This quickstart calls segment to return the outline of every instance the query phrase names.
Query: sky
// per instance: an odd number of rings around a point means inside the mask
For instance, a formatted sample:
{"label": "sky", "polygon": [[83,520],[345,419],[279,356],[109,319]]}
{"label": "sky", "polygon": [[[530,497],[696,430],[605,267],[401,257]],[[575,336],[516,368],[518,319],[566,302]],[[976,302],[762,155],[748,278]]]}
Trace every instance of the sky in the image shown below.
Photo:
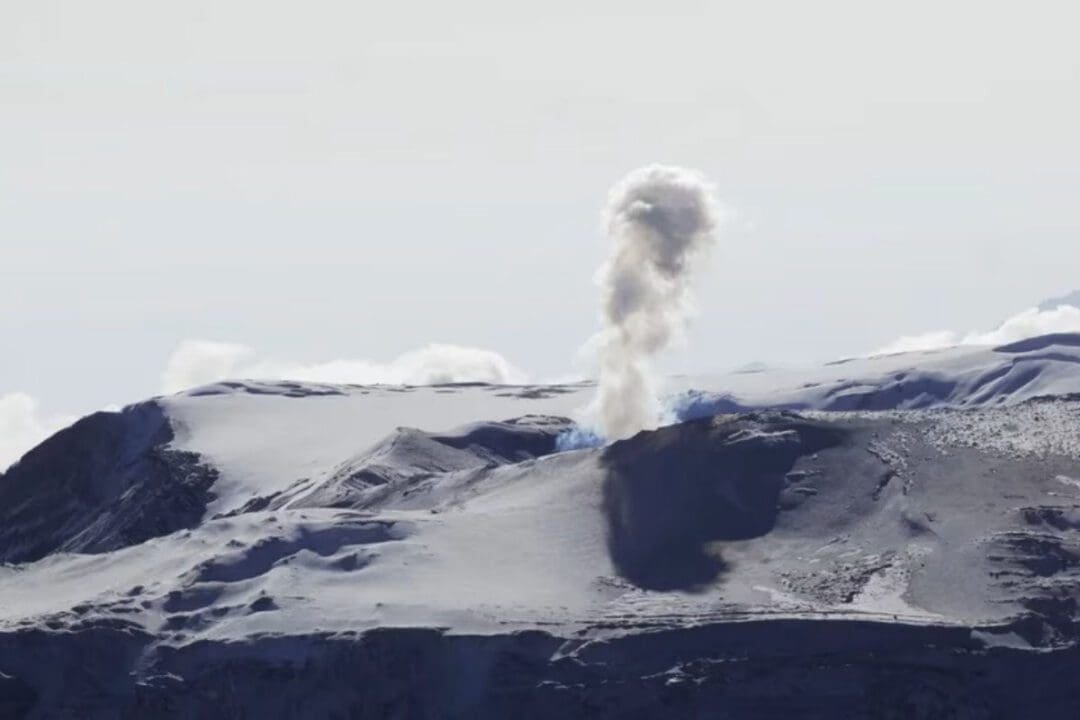
{"label": "sky", "polygon": [[609,187],[637,166],[657,162],[693,167],[711,179],[728,214],[717,248],[696,278],[697,314],[682,346],[661,361],[669,372],[713,371],[754,362],[795,365],[863,353],[924,332],[985,332],[1025,308],[1080,287],[1080,91],[1079,9],[1069,2],[690,2],[400,3],[98,0],[5,0],[0,5],[0,392],[11,407],[32,407],[42,428],[95,408],[131,402],[168,389],[176,351],[200,340],[231,371],[242,356],[279,369],[342,362],[401,370],[431,343],[492,351],[529,379],[559,378],[579,371],[579,348],[598,329],[597,269],[608,250],[600,218]]}

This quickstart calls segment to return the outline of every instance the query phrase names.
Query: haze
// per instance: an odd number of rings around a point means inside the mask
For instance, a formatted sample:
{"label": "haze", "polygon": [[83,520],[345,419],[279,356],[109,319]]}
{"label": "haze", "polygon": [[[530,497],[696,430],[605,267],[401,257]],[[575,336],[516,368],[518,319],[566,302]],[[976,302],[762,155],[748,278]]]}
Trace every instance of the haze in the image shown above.
{"label": "haze", "polygon": [[590,3],[535,3],[530,11],[500,3],[191,2],[170,5],[118,0],[4,3],[0,19],[0,393],[24,392],[57,412],[135,400],[157,392],[170,352],[189,338],[242,344],[291,363],[362,357],[379,363],[434,341],[496,350],[536,379],[573,373],[576,349],[598,328],[595,271],[607,251],[599,219],[609,186],[633,167],[656,161],[697,168],[711,179],[732,216],[695,292],[699,311],[683,350],[666,358],[667,371],[713,371],[755,361],[798,363],[864,352],[903,335],[938,329],[983,330],[1024,308],[1078,286],[1080,55],[1072,4],[958,3]]}

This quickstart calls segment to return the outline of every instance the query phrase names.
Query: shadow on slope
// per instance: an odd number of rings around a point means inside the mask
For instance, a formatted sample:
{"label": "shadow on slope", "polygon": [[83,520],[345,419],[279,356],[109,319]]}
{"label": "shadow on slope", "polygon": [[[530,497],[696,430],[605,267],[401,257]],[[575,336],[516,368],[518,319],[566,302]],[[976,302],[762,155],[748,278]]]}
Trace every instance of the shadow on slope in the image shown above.
{"label": "shadow on slope", "polygon": [[715,580],[725,569],[724,561],[708,543],[749,539],[769,533],[775,523],[784,477],[799,457],[839,444],[844,438],[842,430],[785,413],[701,419],[642,433],[607,447],[600,460],[606,474],[603,483],[603,509],[608,528],[608,548],[618,573],[641,588],[660,591],[697,589]]}
{"label": "shadow on slope", "polygon": [[[367,520],[341,514],[331,525],[298,528],[281,536],[264,537],[253,543],[223,554],[201,564],[192,575],[192,580],[199,583],[216,582],[233,583],[264,575],[277,565],[305,551],[324,558],[332,557],[347,547],[376,544],[402,539],[408,534],[408,528],[405,524],[376,519]],[[357,569],[351,563],[361,562],[355,554],[341,558],[345,566],[339,569]]]}

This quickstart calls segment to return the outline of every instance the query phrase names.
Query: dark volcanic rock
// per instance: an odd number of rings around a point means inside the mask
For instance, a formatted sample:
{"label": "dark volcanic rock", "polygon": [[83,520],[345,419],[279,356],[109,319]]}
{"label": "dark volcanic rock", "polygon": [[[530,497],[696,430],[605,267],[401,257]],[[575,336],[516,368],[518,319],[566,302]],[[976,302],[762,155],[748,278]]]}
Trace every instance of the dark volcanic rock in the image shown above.
{"label": "dark volcanic rock", "polygon": [[201,463],[197,455],[168,448],[174,433],[162,409],[153,401],[131,406],[118,413],[99,412],[82,419],[38,445],[0,477],[0,562],[23,562],[35,560],[56,551],[105,552],[196,525],[202,518],[217,471]]}
{"label": "dark volcanic rock", "polygon": [[[584,643],[537,631],[488,636],[446,634],[435,629],[385,629],[354,636],[275,637],[242,642],[149,648],[147,636],[123,629],[88,628],[76,637],[36,630],[0,636],[0,664],[22,664],[30,670],[26,677],[0,675],[0,706],[13,718],[261,718],[522,719],[846,718],[1073,718],[1080,703],[1080,687],[1073,681],[1080,652],[1075,648],[1036,653],[1008,647],[988,647],[967,629],[880,622],[777,620],[647,632]],[[983,634],[1015,632],[1012,627],[983,628]]]}

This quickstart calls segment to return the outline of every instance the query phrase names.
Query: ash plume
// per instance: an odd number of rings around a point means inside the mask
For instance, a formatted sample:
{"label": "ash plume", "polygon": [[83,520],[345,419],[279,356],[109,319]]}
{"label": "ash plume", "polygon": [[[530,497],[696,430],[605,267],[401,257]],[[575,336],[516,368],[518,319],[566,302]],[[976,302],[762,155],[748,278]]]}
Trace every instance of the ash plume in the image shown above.
{"label": "ash plume", "polygon": [[689,314],[689,290],[693,271],[706,250],[714,243],[720,216],[712,185],[698,172],[678,167],[650,165],[631,172],[611,189],[605,213],[606,229],[612,244],[611,253],[597,274],[602,296],[601,314],[603,326],[596,339],[599,365],[598,394],[593,408],[601,433],[609,440],[623,438],[659,423],[661,411],[648,361],[682,332]]}

